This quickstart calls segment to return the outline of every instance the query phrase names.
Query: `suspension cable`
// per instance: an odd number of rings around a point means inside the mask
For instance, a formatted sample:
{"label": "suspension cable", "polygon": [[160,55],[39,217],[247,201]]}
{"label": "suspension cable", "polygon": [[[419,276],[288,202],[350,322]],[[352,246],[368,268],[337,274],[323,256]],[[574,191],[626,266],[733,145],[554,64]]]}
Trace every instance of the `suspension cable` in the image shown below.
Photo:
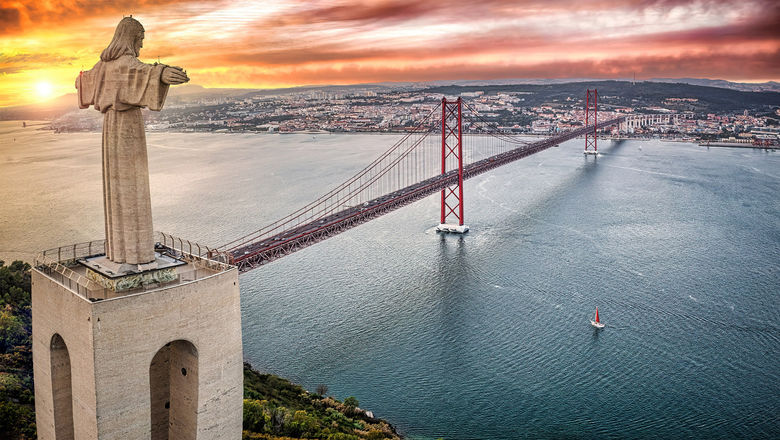
{"label": "suspension cable", "polygon": [[[422,138],[426,138],[435,127],[430,125],[430,120],[441,106],[440,103],[433,108],[429,114],[410,131],[380,156],[348,180],[318,198],[312,202],[280,219],[262,228],[226,243],[219,248],[230,251],[256,240],[265,235],[279,230],[284,231],[285,227],[308,212],[313,212],[306,218],[310,219],[314,218],[314,209],[328,200],[363,177],[404,144],[411,136],[421,134],[423,129],[428,127]],[[378,176],[369,181],[376,182]],[[318,214],[323,212],[321,208]],[[422,142],[418,141],[415,146]],[[394,160],[393,165],[398,162]],[[410,149],[406,150],[407,155]],[[301,223],[299,220],[296,226]]]}

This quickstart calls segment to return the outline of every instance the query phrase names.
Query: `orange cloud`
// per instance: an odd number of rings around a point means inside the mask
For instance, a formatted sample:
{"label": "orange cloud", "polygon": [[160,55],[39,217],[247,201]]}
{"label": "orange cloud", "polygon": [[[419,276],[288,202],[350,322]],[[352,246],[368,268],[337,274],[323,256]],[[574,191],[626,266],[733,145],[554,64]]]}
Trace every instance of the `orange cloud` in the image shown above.
{"label": "orange cloud", "polygon": [[342,0],[302,2],[282,0],[260,4],[248,0],[224,1],[145,0],[129,3],[92,0],[40,1],[0,0],[0,107],[24,98],[28,86],[43,79],[54,84],[58,93],[70,92],[77,71],[94,65],[122,15],[134,14],[148,30],[141,58],[188,67],[194,82],[211,87],[258,87],[388,81],[416,81],[440,79],[486,79],[536,77],[628,77],[632,75],[674,77],[688,76],[742,80],[778,79],[780,4],[769,0],[686,1],[680,0],[499,0],[427,2],[416,0]]}
{"label": "orange cloud", "polygon": [[[534,78],[629,78],[634,74],[642,78],[663,77],[672,69],[681,77],[697,77],[704,70],[712,72],[714,77],[741,79],[760,78],[761,74],[773,78],[780,76],[780,66],[775,62],[780,55],[779,51],[748,55],[707,53],[697,54],[683,54],[676,56],[646,56],[611,58],[602,60],[556,61],[528,64],[518,62],[499,65],[476,65],[464,62],[421,66],[411,61],[391,66],[383,65],[365,65],[349,64],[337,67],[326,64],[315,66],[298,66],[275,70],[265,71],[250,69],[238,69],[216,75],[206,72],[201,79],[205,82],[226,77],[234,84],[262,84],[277,87],[299,84],[343,84],[391,81],[429,81],[436,80]],[[193,73],[193,78],[199,78],[198,73]]]}
{"label": "orange cloud", "polygon": [[[116,17],[117,23],[122,15],[129,15],[141,11],[151,11],[161,10],[180,3],[186,3],[186,0],[138,0],[131,2],[119,2],[99,0],[41,1],[20,1],[0,0],[0,34],[10,34],[39,29],[43,26],[60,26],[80,21],[86,18],[110,16]],[[215,1],[212,7],[218,7]]]}

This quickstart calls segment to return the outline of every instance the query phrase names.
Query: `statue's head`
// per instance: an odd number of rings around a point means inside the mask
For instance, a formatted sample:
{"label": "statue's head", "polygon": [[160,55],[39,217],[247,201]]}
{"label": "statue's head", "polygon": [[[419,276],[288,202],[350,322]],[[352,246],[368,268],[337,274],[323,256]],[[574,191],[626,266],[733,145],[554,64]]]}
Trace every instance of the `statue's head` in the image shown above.
{"label": "statue's head", "polygon": [[140,50],[143,46],[144,33],[144,29],[140,22],[131,17],[125,17],[119,23],[116,29],[112,40],[108,47],[102,52],[100,57],[102,61],[109,61],[117,59],[124,55],[131,55],[135,57],[139,56]]}

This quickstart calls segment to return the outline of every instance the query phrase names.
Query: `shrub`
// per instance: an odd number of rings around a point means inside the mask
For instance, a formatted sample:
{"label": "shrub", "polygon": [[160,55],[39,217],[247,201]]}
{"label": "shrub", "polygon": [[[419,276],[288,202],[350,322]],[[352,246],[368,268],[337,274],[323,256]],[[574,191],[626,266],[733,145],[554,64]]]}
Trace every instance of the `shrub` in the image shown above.
{"label": "shrub", "polygon": [[270,425],[270,418],[264,410],[264,406],[263,401],[244,399],[243,412],[243,429],[259,433],[265,432],[266,427]]}
{"label": "shrub", "polygon": [[329,435],[327,439],[328,440],[359,440],[359,437],[355,435],[343,433],[339,432],[340,433],[334,433]]}
{"label": "shrub", "polygon": [[359,406],[359,402],[354,396],[350,396],[345,399],[343,403],[346,407],[351,408],[353,409],[358,407]]}

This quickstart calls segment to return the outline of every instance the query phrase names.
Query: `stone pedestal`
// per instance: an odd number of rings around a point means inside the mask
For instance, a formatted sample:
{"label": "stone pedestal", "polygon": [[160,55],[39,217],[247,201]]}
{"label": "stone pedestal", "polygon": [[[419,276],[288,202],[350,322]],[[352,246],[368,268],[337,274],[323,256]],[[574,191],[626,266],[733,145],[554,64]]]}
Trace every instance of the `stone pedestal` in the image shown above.
{"label": "stone pedestal", "polygon": [[132,439],[237,439],[241,438],[242,418],[243,366],[238,275],[236,268],[217,263],[204,266],[191,261],[184,266],[168,270],[198,274],[193,281],[178,280],[154,289],[92,302],[49,272],[36,268],[33,272],[32,304],[33,350],[38,438],[42,440],[79,439],[121,440]]}
{"label": "stone pedestal", "polygon": [[142,265],[119,264],[112,261],[105,256],[90,257],[76,260],[86,268],[86,277],[104,288],[114,292],[122,292],[142,288],[151,285],[160,285],[172,282],[179,278],[177,267],[187,265],[185,261],[170,256],[159,252],[155,252],[155,261]]}

